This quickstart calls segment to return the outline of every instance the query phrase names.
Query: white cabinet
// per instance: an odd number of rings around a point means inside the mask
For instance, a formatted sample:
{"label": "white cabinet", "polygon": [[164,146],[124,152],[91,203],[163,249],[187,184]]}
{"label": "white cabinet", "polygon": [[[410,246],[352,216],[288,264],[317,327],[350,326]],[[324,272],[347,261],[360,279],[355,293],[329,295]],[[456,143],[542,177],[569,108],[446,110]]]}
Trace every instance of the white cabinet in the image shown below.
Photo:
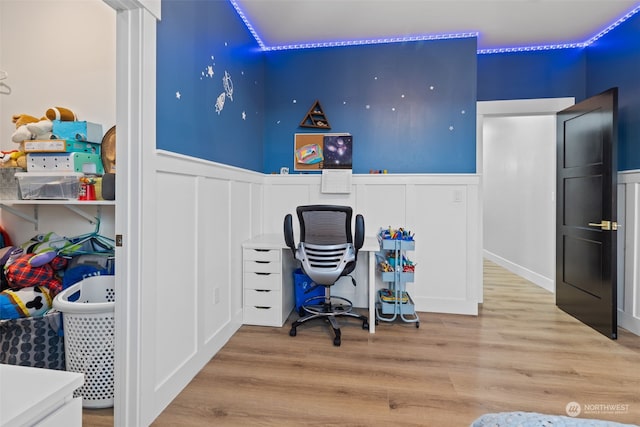
{"label": "white cabinet", "polygon": [[80,427],[82,423],[82,397],[73,398],[73,392],[84,384],[84,374],[46,369],[0,364],[0,421],[0,425],[4,427],[33,426],[53,426]]}
{"label": "white cabinet", "polygon": [[294,306],[294,288],[293,279],[294,261],[289,249],[284,244],[283,237],[276,235],[263,235],[243,243],[243,324],[282,327],[286,321]]}

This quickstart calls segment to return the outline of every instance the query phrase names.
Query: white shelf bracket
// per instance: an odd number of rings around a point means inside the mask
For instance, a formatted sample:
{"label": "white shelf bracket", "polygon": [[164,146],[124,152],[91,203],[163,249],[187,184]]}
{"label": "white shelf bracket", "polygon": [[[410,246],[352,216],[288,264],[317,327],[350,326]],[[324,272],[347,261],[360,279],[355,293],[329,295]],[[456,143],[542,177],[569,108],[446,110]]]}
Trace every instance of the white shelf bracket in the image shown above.
{"label": "white shelf bracket", "polygon": [[0,203],[0,208],[9,212],[14,215],[19,217],[33,224],[34,224],[35,230],[38,230],[38,205],[34,206],[34,213],[32,217],[12,207],[2,203]]}
{"label": "white shelf bracket", "polygon": [[74,205],[63,205],[64,207],[85,219],[90,223],[94,225],[100,220],[101,216],[101,206],[97,206],[97,211],[96,216],[95,216],[88,214]]}

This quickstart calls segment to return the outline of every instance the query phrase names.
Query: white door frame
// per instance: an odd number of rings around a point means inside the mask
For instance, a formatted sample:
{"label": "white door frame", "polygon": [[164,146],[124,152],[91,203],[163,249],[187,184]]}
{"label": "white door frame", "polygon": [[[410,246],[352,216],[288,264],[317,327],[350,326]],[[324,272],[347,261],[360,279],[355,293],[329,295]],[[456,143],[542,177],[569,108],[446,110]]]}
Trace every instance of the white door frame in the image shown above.
{"label": "white door frame", "polygon": [[160,15],[160,0],[102,0],[116,11],[116,117],[117,139],[116,151],[117,165],[115,223],[116,242],[115,317],[115,383],[114,426],[147,426],[158,414],[154,413],[153,405],[145,404],[154,396],[143,396],[142,392],[146,387],[143,373],[141,325],[145,320],[141,310],[143,279],[143,257],[145,242],[142,223],[144,203],[143,194],[148,198],[153,198],[153,179],[149,179],[149,175],[154,173],[153,162],[156,144],[156,25]]}
{"label": "white door frame", "polygon": [[[558,112],[574,104],[576,100],[572,97],[564,98],[523,99],[513,100],[485,101],[477,101],[476,152],[476,171],[480,175],[482,181],[483,169],[483,139],[484,117],[534,116],[535,115],[554,115]],[[483,206],[482,195],[483,184],[481,182],[481,195],[480,206]],[[480,224],[484,224],[482,208]]]}

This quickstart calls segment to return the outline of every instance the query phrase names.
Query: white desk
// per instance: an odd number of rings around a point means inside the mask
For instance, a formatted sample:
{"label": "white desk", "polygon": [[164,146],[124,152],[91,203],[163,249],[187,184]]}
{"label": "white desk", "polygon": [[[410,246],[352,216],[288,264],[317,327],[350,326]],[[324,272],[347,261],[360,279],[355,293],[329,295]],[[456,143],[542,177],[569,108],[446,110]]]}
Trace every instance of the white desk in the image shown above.
{"label": "white desk", "polygon": [[[368,261],[368,274],[367,272],[368,292],[369,328],[370,333],[375,333],[375,321],[376,317],[375,306],[376,284],[376,262],[375,253],[379,251],[379,245],[377,237],[366,237],[362,248],[360,249],[361,255],[358,262],[364,262],[363,254],[366,253]],[[276,249],[290,253],[290,249],[285,245],[283,234],[264,234],[253,238],[243,243],[243,249],[266,250],[274,250]],[[281,280],[284,288],[290,287],[292,290],[286,289],[282,289],[282,305],[286,312],[290,313],[293,302],[288,300],[292,294],[284,291],[292,292],[293,286],[292,282],[284,277]],[[281,259],[286,259],[283,255]],[[292,276],[291,272],[287,275]],[[286,265],[283,261],[282,265]]]}
{"label": "white desk", "polygon": [[37,426],[42,427],[49,426],[82,427],[82,397],[73,398],[73,392],[84,384],[84,374],[57,370],[0,364],[0,426],[4,427],[25,426]]}

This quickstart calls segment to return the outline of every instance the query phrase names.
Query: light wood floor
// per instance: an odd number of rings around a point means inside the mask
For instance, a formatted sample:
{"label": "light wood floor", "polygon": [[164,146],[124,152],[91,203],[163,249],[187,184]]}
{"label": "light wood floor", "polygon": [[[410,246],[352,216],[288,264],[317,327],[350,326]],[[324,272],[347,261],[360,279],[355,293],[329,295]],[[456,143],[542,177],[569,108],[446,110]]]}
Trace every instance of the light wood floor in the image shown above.
{"label": "light wood floor", "polygon": [[[468,426],[475,419],[486,412],[529,411],[565,415],[567,403],[576,402],[583,408],[580,417],[605,419],[628,423],[640,423],[640,337],[621,329],[617,341],[610,340],[556,308],[553,295],[490,262],[485,262],[484,299],[479,317],[425,313],[420,314],[420,328],[413,324],[380,322],[374,335],[367,334],[356,320],[343,327],[342,345],[334,348],[328,328],[320,323],[299,328],[297,337],[289,337],[287,324],[284,328],[243,326],[158,418],[153,426],[301,426]],[[112,425],[112,410],[84,410],[84,426]],[[602,405],[617,405],[618,411],[610,412]]]}

